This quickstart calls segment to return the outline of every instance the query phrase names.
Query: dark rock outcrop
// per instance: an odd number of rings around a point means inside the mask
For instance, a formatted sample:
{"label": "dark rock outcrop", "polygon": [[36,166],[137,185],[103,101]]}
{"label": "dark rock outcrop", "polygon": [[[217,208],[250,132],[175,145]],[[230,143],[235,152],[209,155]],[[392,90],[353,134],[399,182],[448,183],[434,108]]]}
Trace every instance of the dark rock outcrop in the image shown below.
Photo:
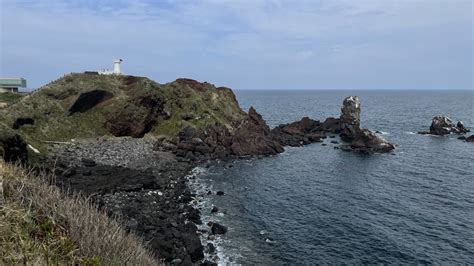
{"label": "dark rock outcrop", "polygon": [[445,116],[435,116],[432,120],[429,131],[422,131],[417,133],[421,134],[442,135],[457,134],[464,134],[468,132],[470,132],[470,130],[466,128],[462,122],[463,121],[459,121],[455,124],[449,117]]}
{"label": "dark rock outcrop", "polygon": [[33,118],[20,118],[16,119],[12,126],[13,129],[18,129],[23,126],[26,125],[33,125],[35,121]]}
{"label": "dark rock outcrop", "polygon": [[211,224],[211,230],[212,234],[223,234],[227,233],[228,230],[227,227],[215,222]]}
{"label": "dark rock outcrop", "polygon": [[105,128],[112,134],[117,137],[124,136],[130,136],[136,138],[140,138],[142,137],[151,130],[160,116],[165,118],[169,115],[164,108],[164,100],[158,96],[150,93],[149,94],[145,94],[134,97],[130,102],[122,103],[123,105],[112,112],[109,112],[106,116]]}
{"label": "dark rock outcrop", "polygon": [[191,168],[189,164],[173,162],[168,162],[160,168],[142,170],[116,166],[98,164],[92,159],[83,159],[73,165],[59,161],[54,168],[56,175],[55,183],[67,191],[75,191],[91,197],[92,200],[112,216],[118,216],[122,217],[128,229],[144,238],[158,258],[162,259],[168,263],[179,258],[183,264],[190,265],[204,259],[204,249],[197,233],[197,224],[201,223],[199,215],[199,210],[195,209],[189,204],[193,195],[187,186],[185,176]]}
{"label": "dark rock outcrop", "polygon": [[264,155],[274,155],[283,152],[284,150],[281,144],[273,139],[270,133],[270,129],[260,114],[257,113],[253,107],[250,107],[247,118],[245,119],[243,124],[236,130],[231,139],[231,144],[230,148],[232,154],[239,156]]}
{"label": "dark rock outcrop", "polygon": [[300,146],[309,144],[315,142],[321,142],[321,139],[326,137],[326,133],[338,133],[340,130],[340,126],[339,119],[335,118],[328,118],[322,123],[319,121],[311,119],[307,117],[303,117],[300,121],[294,122],[293,123],[280,125],[272,130],[272,137],[280,143],[285,146]]}
{"label": "dark rock outcrop", "polygon": [[[320,142],[322,138],[326,138],[328,133],[339,134],[341,139],[349,144],[340,148],[347,151],[347,150],[365,153],[379,153],[388,152],[395,147],[383,138],[367,129],[361,129],[360,124],[360,112],[361,114],[360,102],[357,96],[351,96],[344,99],[342,108],[340,118],[328,118],[322,123],[316,120],[305,117],[299,121],[288,124],[284,124],[277,127],[272,130],[272,134],[273,138],[283,145],[288,146],[300,146],[315,142]],[[338,144],[338,140],[332,140],[331,143]],[[331,139],[336,136],[330,135]]]}
{"label": "dark rock outcrop", "polygon": [[468,137],[464,140],[467,142],[474,142],[474,135],[472,135]]}
{"label": "dark rock outcrop", "polygon": [[281,144],[273,139],[269,128],[261,116],[251,107],[248,114],[241,123],[232,130],[220,124],[208,125],[201,129],[193,127],[187,127],[180,131],[176,138],[165,138],[158,140],[155,146],[155,150],[172,151],[176,156],[192,160],[196,160],[214,158],[222,158],[261,155],[272,155],[283,152],[283,148]]}
{"label": "dark rock outcrop", "polygon": [[360,102],[357,96],[350,96],[345,98],[342,105],[340,118],[341,130],[340,136],[343,141],[349,142],[353,141],[357,133],[360,129],[360,115],[361,111],[360,106]]}
{"label": "dark rock outcrop", "polygon": [[21,136],[16,133],[12,130],[5,127],[5,128],[0,125],[0,157],[7,162],[14,162],[16,161],[27,162],[28,158],[27,144],[26,143]]}
{"label": "dark rock outcrop", "polygon": [[360,112],[361,114],[360,102],[357,96],[350,96],[344,99],[340,117],[341,129],[340,137],[344,141],[350,143],[349,147],[354,151],[368,154],[389,152],[394,149],[394,145],[389,142],[379,135],[367,129],[360,129]]}
{"label": "dark rock outcrop", "polygon": [[71,115],[77,112],[83,113],[86,112],[94,107],[100,103],[101,103],[110,99],[114,96],[113,94],[107,91],[101,90],[94,90],[80,94],[76,101],[74,103],[69,109],[69,115]]}
{"label": "dark rock outcrop", "polygon": [[393,144],[390,143],[383,138],[377,134],[367,129],[358,129],[350,145],[350,146],[354,151],[368,154],[389,152],[395,148]]}

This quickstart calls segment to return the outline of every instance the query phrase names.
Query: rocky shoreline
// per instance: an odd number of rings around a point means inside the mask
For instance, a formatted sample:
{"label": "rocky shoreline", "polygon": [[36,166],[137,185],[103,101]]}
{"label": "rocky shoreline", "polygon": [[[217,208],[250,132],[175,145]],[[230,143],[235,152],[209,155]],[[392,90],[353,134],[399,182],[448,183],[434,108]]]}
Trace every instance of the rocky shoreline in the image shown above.
{"label": "rocky shoreline", "polygon": [[[357,97],[349,97],[344,100],[340,118],[329,118],[322,122],[305,117],[299,121],[270,129],[259,113],[253,108],[231,127],[220,124],[209,124],[200,129],[188,126],[184,128],[174,137],[143,137],[139,138],[127,137],[102,137],[49,143],[47,160],[42,164],[56,174],[55,184],[65,189],[82,193],[103,208],[112,216],[118,216],[125,222],[127,229],[143,237],[148,242],[158,258],[173,264],[190,264],[194,263],[213,264],[219,259],[214,256],[212,261],[204,260],[204,249],[199,237],[199,233],[208,235],[209,239],[218,234],[225,234],[227,230],[225,226],[209,221],[207,231],[199,230],[196,225],[202,224],[199,209],[192,206],[197,197],[189,188],[187,179],[195,166],[217,159],[232,159],[245,157],[274,155],[284,151],[284,146],[299,146],[321,141],[329,135],[333,137],[338,133],[342,140],[350,143],[340,149],[370,154],[390,151],[395,147],[379,136],[366,129],[360,129],[360,103]],[[208,244],[205,251],[212,253],[216,248]],[[22,146],[25,154],[27,148]]]}
{"label": "rocky shoreline", "polygon": [[204,250],[197,232],[196,224],[201,224],[200,211],[190,204],[195,196],[187,184],[187,177],[196,163],[178,162],[173,154],[153,151],[152,147],[155,140],[145,138],[141,139],[129,138],[100,138],[83,140],[62,144],[55,144],[50,148],[54,155],[47,164],[55,171],[56,177],[55,183],[60,187],[82,193],[103,208],[113,217],[120,217],[125,223],[127,229],[144,238],[149,244],[157,257],[167,263],[188,265],[195,263],[213,264],[208,261],[202,262],[204,255]]}

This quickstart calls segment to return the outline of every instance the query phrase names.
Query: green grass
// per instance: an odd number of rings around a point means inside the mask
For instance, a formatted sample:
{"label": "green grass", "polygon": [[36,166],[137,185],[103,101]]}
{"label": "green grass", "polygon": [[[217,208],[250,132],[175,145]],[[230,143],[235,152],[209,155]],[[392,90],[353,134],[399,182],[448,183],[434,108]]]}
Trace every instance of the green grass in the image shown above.
{"label": "green grass", "polygon": [[[201,128],[211,124],[219,124],[231,129],[242,120],[245,115],[240,108],[231,90],[218,88],[210,84],[202,84],[200,89],[194,89],[183,83],[175,82],[164,84],[159,84],[147,78],[136,77],[75,74],[63,77],[44,86],[39,90],[20,100],[5,109],[0,110],[0,124],[10,128],[17,118],[31,118],[35,120],[34,125],[26,125],[15,131],[30,144],[42,152],[46,152],[43,141],[68,141],[72,139],[96,137],[111,135],[104,126],[108,116],[116,114],[120,117],[136,117],[137,122],[147,113],[146,108],[140,105],[141,99],[159,99],[164,102],[165,109],[172,115],[167,119],[160,117],[148,135],[154,136],[163,135],[174,136],[186,126]],[[68,110],[81,94],[92,90],[104,90],[116,95],[111,99],[98,105],[85,113],[68,114]],[[182,118],[182,114],[192,114],[196,118],[187,121]]]}
{"label": "green grass", "polygon": [[79,195],[64,195],[58,187],[49,185],[50,176],[33,175],[32,171],[0,161],[0,189],[0,212],[0,265],[149,265],[158,265],[158,262],[138,237],[125,231],[120,222],[110,218],[89,201]]}
{"label": "green grass", "polygon": [[9,92],[5,93],[0,93],[0,102],[4,102],[9,104],[13,103],[17,101],[25,96],[26,96],[26,94],[20,93],[12,93]]}

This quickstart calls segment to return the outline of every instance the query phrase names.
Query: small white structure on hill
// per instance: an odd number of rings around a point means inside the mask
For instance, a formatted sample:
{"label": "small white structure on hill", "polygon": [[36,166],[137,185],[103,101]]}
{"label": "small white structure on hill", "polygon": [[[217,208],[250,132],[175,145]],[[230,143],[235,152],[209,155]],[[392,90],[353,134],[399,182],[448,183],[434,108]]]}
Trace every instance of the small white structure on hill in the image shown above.
{"label": "small white structure on hill", "polygon": [[124,61],[121,59],[117,59],[115,60],[114,61],[114,74],[120,75],[122,74],[121,71],[120,64]]}
{"label": "small white structure on hill", "polygon": [[112,71],[108,69],[103,69],[97,72],[101,75],[112,75],[112,74],[116,75],[120,75],[122,74],[121,70],[121,66],[119,65],[124,61],[121,59],[116,59],[112,62],[114,63],[114,67],[113,71]]}

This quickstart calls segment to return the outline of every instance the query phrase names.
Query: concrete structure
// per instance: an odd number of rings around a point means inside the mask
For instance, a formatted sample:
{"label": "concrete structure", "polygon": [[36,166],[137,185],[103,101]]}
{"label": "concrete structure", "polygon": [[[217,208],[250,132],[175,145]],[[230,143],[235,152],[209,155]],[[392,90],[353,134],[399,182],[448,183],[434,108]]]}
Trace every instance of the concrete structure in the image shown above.
{"label": "concrete structure", "polygon": [[121,72],[120,64],[124,61],[121,59],[118,59],[114,60],[114,74],[119,75],[123,74]]}
{"label": "concrete structure", "polygon": [[11,92],[18,92],[18,88],[26,88],[26,80],[23,78],[0,78],[0,93]]}
{"label": "concrete structure", "polygon": [[124,61],[121,59],[116,59],[112,62],[114,63],[114,67],[113,71],[112,71],[108,69],[100,69],[102,70],[98,71],[98,74],[103,75],[112,75],[112,74],[116,75],[120,75],[122,74],[121,70],[121,66],[119,65]]}

